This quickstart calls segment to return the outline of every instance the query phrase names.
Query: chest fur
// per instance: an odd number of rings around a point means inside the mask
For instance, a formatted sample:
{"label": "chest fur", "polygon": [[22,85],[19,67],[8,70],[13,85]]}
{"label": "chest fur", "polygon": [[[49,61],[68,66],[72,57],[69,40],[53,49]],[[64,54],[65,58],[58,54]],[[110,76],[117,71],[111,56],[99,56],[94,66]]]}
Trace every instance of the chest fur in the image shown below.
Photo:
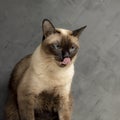
{"label": "chest fur", "polygon": [[53,88],[57,88],[59,93],[60,91],[61,93],[61,89],[63,90],[63,94],[66,90],[69,93],[73,76],[74,74],[74,65],[72,64],[64,68],[60,68],[60,67],[56,65],[56,63],[49,60],[50,59],[46,59],[42,56],[42,52],[41,55],[39,52],[40,48],[38,47],[32,56],[31,63],[29,68],[26,72],[19,88],[22,89],[22,90],[27,88],[27,92],[36,94],[38,95],[41,91],[46,90],[52,90]]}
{"label": "chest fur", "polygon": [[38,93],[44,90],[49,90],[47,91],[54,89],[52,88],[57,88],[58,93],[61,92],[66,92],[64,91],[69,92],[70,90],[72,81],[73,73],[72,71],[68,71],[65,73],[66,72],[59,74],[61,73],[57,73],[53,72],[49,73],[46,74],[42,73],[39,75],[33,74],[31,77],[31,79],[29,83],[30,85],[30,90],[34,90],[35,93],[40,94]]}
{"label": "chest fur", "polygon": [[69,69],[64,71],[64,69],[62,72],[62,70],[58,72],[59,71],[48,71],[48,69],[39,69],[39,74],[34,71],[31,69],[28,70],[25,75],[22,81],[20,87],[19,85],[19,90],[26,91],[28,93],[33,93],[38,95],[40,93],[45,90],[49,90],[48,91],[55,89],[53,88],[57,88],[57,92],[61,94],[66,94],[64,93],[68,94],[70,90],[72,81],[72,78],[74,74],[74,70],[72,65],[70,69],[69,67]]}
{"label": "chest fur", "polygon": [[[54,116],[53,120],[54,118],[55,120],[58,119],[58,113],[57,111],[61,108],[61,104],[59,103],[61,103],[63,99],[62,96],[61,96],[58,94],[57,94],[55,89],[51,91],[44,91],[40,93],[37,97],[37,101],[36,104],[37,102],[35,109],[35,115],[36,117],[40,117],[41,118],[44,113],[44,116],[42,117],[47,117],[49,118],[47,119],[51,118]],[[71,107],[72,103],[70,94],[69,96],[69,107]],[[45,118],[46,120],[47,118]]]}

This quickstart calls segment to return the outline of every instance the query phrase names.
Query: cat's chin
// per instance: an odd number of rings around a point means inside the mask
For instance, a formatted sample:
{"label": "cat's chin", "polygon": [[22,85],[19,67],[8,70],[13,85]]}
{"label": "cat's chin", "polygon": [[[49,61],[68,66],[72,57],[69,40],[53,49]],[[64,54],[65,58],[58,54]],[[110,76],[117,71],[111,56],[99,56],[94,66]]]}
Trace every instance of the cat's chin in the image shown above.
{"label": "cat's chin", "polygon": [[61,67],[65,67],[69,65],[60,64],[59,62],[58,66]]}

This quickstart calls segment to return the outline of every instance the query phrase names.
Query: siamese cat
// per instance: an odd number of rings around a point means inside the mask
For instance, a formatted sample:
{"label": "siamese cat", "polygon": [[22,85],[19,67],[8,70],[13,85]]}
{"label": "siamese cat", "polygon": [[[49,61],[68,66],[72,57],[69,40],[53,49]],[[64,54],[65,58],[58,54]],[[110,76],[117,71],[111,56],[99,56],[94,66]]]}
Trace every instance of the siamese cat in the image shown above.
{"label": "siamese cat", "polygon": [[16,65],[12,72],[9,84],[9,93],[8,98],[5,109],[5,114],[6,120],[70,120],[71,118],[71,109],[72,105],[71,96],[71,86],[72,80],[74,73],[74,63],[77,56],[78,51],[79,47],[79,42],[78,40],[81,33],[86,27],[87,26],[85,26],[73,31],[68,30],[59,28],[55,28],[53,24],[47,19],[44,19],[42,23],[43,38],[41,43],[36,49],[33,53],[25,57],[19,62]]}

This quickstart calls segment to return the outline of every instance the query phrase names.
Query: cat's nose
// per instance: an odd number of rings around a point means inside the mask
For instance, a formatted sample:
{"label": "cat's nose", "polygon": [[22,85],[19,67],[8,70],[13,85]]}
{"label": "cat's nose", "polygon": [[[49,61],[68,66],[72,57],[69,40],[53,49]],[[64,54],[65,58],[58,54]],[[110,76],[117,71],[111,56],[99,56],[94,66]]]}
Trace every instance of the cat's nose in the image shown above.
{"label": "cat's nose", "polygon": [[63,55],[63,58],[67,58],[70,57],[69,52],[65,52]]}

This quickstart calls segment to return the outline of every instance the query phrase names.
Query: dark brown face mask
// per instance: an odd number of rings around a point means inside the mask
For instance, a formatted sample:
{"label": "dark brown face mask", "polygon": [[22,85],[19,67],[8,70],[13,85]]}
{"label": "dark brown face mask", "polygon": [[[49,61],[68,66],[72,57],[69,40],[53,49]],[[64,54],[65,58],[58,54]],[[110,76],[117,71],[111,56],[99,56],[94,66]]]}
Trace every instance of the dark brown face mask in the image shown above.
{"label": "dark brown face mask", "polygon": [[[79,44],[78,40],[80,35],[82,32],[86,27],[86,26],[83,27],[79,29],[72,31],[70,31],[67,35],[61,34],[63,33],[59,30],[61,29],[55,29],[54,25],[49,21],[50,20],[45,19],[42,24],[43,36],[42,46],[47,55],[53,55],[55,59],[55,60],[59,62],[61,66],[65,66],[71,62],[73,58],[77,53],[79,48]],[[56,38],[53,42],[50,43],[51,39],[54,39],[55,36],[57,36],[57,40]]]}

